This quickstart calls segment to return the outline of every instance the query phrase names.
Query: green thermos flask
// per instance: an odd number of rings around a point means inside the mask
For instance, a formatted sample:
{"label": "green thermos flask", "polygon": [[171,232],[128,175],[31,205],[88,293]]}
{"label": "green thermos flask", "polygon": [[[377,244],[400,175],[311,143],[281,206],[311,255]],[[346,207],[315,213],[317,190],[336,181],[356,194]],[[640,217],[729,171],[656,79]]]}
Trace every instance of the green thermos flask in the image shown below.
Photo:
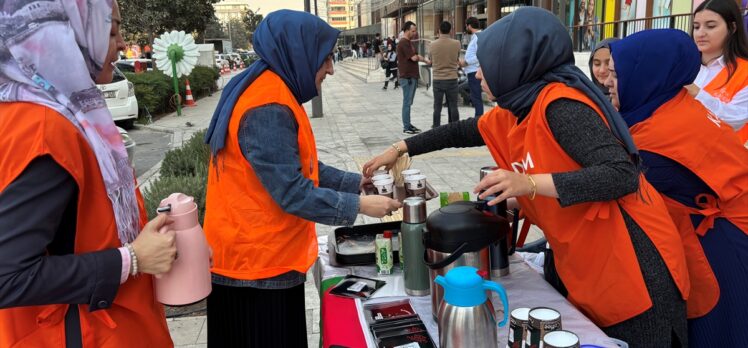
{"label": "green thermos flask", "polygon": [[423,197],[414,196],[405,199],[403,203],[404,207],[403,220],[401,227],[401,256],[404,252],[404,272],[405,290],[408,295],[415,296],[425,296],[430,294],[429,270],[424,262],[424,258],[425,248],[423,242],[423,231],[426,221],[426,202]]}

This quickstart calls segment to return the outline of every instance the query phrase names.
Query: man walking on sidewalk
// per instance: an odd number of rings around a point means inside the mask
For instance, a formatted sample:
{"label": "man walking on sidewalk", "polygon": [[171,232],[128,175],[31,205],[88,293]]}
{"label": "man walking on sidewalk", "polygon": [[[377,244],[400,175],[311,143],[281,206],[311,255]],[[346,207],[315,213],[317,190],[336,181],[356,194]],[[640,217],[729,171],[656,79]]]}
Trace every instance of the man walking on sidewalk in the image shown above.
{"label": "man walking on sidewalk", "polygon": [[460,42],[450,37],[452,26],[449,22],[445,21],[440,24],[440,34],[438,39],[432,42],[430,52],[432,61],[434,106],[432,129],[440,126],[442,103],[445,95],[446,95],[448,110],[448,122],[455,122],[459,120],[459,114],[457,105],[458,95],[458,75],[460,47]]}
{"label": "man walking on sidewalk", "polygon": [[470,96],[471,102],[475,110],[475,118],[480,116],[484,113],[483,106],[482,95],[480,83],[476,78],[476,74],[479,67],[477,56],[478,33],[480,33],[480,23],[476,17],[471,17],[466,20],[466,31],[470,33],[472,36],[465,55],[465,59],[461,60],[461,63],[468,78],[468,83],[470,90]]}
{"label": "man walking on sidewalk", "polygon": [[430,65],[431,61],[417,54],[416,50],[411,41],[416,35],[417,31],[415,23],[411,21],[407,21],[403,27],[403,35],[397,45],[397,57],[400,82],[403,92],[402,118],[403,126],[403,132],[409,134],[416,134],[422,131],[410,123],[410,112],[419,78],[419,69],[418,62],[422,61]]}

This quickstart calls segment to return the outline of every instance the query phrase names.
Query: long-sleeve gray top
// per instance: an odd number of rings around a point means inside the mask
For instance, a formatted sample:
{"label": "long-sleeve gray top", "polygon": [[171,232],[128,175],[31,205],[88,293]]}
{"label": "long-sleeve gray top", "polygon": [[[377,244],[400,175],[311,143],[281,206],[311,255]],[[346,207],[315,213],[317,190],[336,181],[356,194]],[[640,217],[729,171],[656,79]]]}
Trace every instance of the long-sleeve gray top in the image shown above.
{"label": "long-sleeve gray top", "polygon": [[[612,134],[598,114],[588,106],[580,102],[567,99],[560,99],[551,103],[546,110],[546,117],[554,137],[564,151],[582,166],[580,170],[568,172],[551,173],[559,198],[560,206],[567,206],[584,202],[612,200],[636,191],[638,187],[638,174],[636,166],[630,160],[626,151]],[[451,123],[409,138],[405,140],[409,154],[412,156],[451,147],[472,147],[486,145],[478,129],[478,118],[470,118],[459,122]]]}

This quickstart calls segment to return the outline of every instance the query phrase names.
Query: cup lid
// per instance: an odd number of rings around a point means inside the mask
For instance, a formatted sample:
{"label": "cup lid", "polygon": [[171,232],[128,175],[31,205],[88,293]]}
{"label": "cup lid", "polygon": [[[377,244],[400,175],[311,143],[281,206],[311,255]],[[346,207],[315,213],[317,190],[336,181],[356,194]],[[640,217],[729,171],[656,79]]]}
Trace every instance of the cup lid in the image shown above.
{"label": "cup lid", "polygon": [[194,198],[185,194],[181,193],[173,193],[164,199],[160,203],[160,207],[168,206],[169,204],[171,208],[169,214],[181,214],[189,212],[195,208]]}

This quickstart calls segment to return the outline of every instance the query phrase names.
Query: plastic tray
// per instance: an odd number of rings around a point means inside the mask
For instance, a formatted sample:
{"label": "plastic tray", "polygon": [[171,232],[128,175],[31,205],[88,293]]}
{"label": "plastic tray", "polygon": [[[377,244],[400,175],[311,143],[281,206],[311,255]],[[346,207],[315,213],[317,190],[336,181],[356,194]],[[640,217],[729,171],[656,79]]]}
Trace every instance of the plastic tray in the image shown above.
{"label": "plastic tray", "polygon": [[[395,236],[400,231],[401,221],[371,224],[348,227],[341,227],[334,230],[334,240],[330,243],[334,251],[335,263],[342,266],[375,264],[375,253],[349,254],[342,254],[338,253],[338,241],[349,236],[354,236],[369,235],[374,237],[378,234],[380,234],[387,230],[391,230]],[[396,264],[399,259],[399,254],[397,250],[393,250],[393,258]],[[331,257],[334,254],[330,253]]]}
{"label": "plastic tray", "polygon": [[[427,180],[426,187],[425,200],[430,200],[439,197],[439,194]],[[394,198],[401,202],[406,198],[406,195],[404,186],[395,186]],[[366,184],[363,188],[364,195],[376,195],[377,193],[376,188],[370,184]]]}

